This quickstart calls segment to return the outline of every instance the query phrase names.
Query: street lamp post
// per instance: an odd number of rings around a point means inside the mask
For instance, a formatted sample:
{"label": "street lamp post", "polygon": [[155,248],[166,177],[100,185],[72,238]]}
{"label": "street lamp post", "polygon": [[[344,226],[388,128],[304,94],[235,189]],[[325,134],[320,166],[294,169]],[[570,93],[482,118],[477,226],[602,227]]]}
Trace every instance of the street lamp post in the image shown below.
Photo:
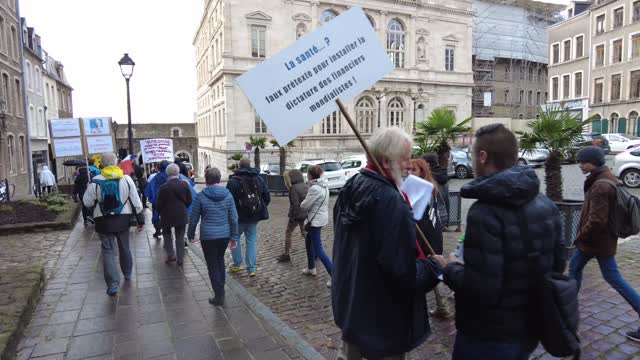
{"label": "street lamp post", "polygon": [[130,92],[129,81],[133,74],[133,70],[136,63],[129,57],[128,53],[125,53],[118,63],[120,67],[122,74],[126,81],[127,99],[128,126],[128,138],[129,154],[133,154],[133,135],[131,117]]}
{"label": "street lamp post", "polygon": [[381,126],[381,117],[380,119],[381,113],[381,99],[384,98],[385,94],[383,92],[379,91],[374,94],[374,95],[377,100],[378,106],[378,112],[377,127],[380,128]]}

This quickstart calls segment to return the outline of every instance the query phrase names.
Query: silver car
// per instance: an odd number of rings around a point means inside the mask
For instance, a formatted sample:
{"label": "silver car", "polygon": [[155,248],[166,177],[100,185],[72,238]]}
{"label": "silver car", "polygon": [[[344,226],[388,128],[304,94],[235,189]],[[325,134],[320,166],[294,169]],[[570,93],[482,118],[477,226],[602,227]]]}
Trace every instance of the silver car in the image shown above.
{"label": "silver car", "polygon": [[613,166],[613,172],[623,183],[625,185],[632,188],[636,188],[640,187],[640,147],[635,147],[633,148],[622,152],[614,157]]}
{"label": "silver car", "polygon": [[549,150],[542,148],[536,148],[532,152],[520,151],[518,160],[517,164],[521,166],[526,166],[539,167],[543,165],[547,160],[549,156]]}
{"label": "silver car", "polygon": [[473,175],[472,163],[470,149],[468,148],[452,148],[450,151],[451,155],[450,160],[450,167],[451,169],[449,175],[460,179],[464,179],[472,177]]}

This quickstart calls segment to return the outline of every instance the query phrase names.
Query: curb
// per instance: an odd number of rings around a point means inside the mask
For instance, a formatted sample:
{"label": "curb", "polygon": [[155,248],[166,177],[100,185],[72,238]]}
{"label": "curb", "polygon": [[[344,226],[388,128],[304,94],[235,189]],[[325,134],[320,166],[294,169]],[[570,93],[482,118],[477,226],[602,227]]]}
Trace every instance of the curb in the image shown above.
{"label": "curb", "polygon": [[0,234],[7,235],[47,230],[72,230],[75,224],[81,208],[78,204],[72,212],[71,220],[69,222],[51,221],[24,223],[0,225]]}
{"label": "curb", "polygon": [[[263,304],[244,287],[231,276],[226,276],[226,283],[239,298],[252,310],[257,314],[266,322],[277,331],[279,335],[286,339],[288,343],[298,351],[302,355],[304,359],[313,360],[323,360],[326,358],[306,342],[302,336],[292,329],[272,312],[268,307]],[[206,263],[202,251],[199,247],[195,247],[189,246],[189,250],[198,256],[202,261]]]}

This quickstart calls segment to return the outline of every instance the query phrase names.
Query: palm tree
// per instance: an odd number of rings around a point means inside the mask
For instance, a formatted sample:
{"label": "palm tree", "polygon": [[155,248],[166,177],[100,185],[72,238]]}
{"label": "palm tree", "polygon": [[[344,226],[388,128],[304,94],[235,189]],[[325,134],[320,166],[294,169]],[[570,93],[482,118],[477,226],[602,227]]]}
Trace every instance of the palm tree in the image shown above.
{"label": "palm tree", "polygon": [[470,127],[466,125],[474,118],[470,117],[456,124],[457,119],[455,113],[451,110],[444,108],[437,108],[432,111],[425,121],[418,122],[416,125],[416,134],[414,138],[416,144],[422,151],[433,151],[438,154],[440,167],[447,169],[448,165],[448,161],[451,148],[449,142],[453,142],[458,134],[470,132]]}
{"label": "palm tree", "polygon": [[570,152],[573,145],[581,139],[581,135],[592,121],[593,116],[582,122],[578,121],[579,115],[572,116],[568,111],[555,108],[553,109],[539,110],[538,118],[527,123],[528,131],[517,131],[515,132],[520,138],[519,144],[521,149],[526,152],[530,152],[539,147],[547,148],[550,153],[545,165],[545,173],[546,193],[548,197],[554,201],[561,201],[563,196],[563,189],[561,165],[564,158]]}
{"label": "palm tree", "polygon": [[267,137],[256,137],[250,136],[249,140],[250,141],[245,144],[252,146],[254,149],[254,160],[255,168],[259,170],[260,170],[260,149],[264,149],[266,145],[267,141]]}
{"label": "palm tree", "polygon": [[269,142],[274,146],[275,146],[279,148],[279,157],[280,175],[284,175],[285,169],[287,152],[291,150],[289,149],[296,146],[295,145],[293,141],[291,141],[285,145],[284,146],[280,146],[280,144],[274,139],[273,139]]}

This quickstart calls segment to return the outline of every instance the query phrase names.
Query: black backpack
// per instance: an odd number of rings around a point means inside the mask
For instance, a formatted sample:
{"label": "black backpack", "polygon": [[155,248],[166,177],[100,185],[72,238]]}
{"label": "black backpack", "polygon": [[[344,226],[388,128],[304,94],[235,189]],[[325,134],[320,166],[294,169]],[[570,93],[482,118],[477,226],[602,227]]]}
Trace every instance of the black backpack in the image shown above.
{"label": "black backpack", "polygon": [[640,231],[640,199],[632,195],[620,184],[608,179],[599,179],[593,184],[602,183],[606,183],[612,185],[616,191],[616,200],[614,209],[609,211],[610,221],[612,233],[619,238],[626,238],[632,235],[638,234]]}
{"label": "black backpack", "polygon": [[257,176],[241,175],[236,176],[240,183],[240,187],[236,199],[236,205],[239,215],[243,217],[253,217],[262,214],[264,206],[260,191],[261,187]]}
{"label": "black backpack", "polygon": [[546,351],[553,356],[558,357],[573,356],[574,360],[580,358],[580,340],[577,333],[579,320],[578,289],[577,280],[569,278],[564,274],[551,271],[544,273],[540,268],[540,252],[534,250],[532,241],[529,237],[525,213],[521,211],[520,216],[521,231],[527,250],[530,292],[529,293],[530,317],[535,333]]}

